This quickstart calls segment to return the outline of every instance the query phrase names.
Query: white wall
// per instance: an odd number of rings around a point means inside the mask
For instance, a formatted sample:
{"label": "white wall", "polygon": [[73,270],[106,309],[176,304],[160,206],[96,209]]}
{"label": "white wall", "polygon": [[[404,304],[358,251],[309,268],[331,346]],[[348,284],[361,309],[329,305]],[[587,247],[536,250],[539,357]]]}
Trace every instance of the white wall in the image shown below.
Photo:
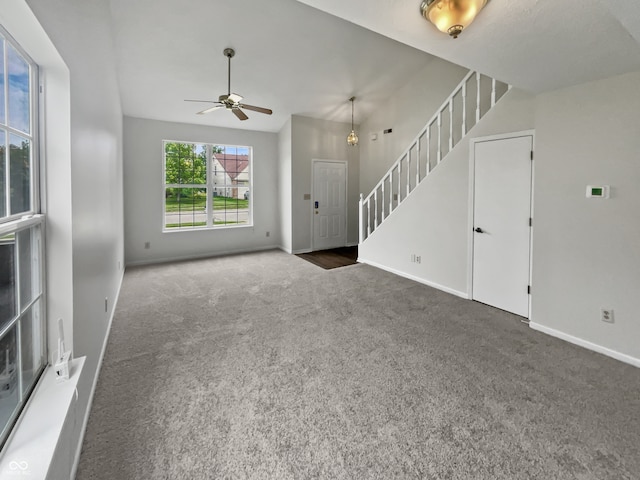
{"label": "white wall", "polygon": [[[414,139],[466,74],[469,70],[435,57],[417,74],[413,76],[391,97],[379,106],[375,113],[361,123],[359,134],[361,163],[360,180],[360,192],[366,196]],[[383,134],[383,130],[393,128],[392,134]],[[369,140],[372,133],[377,134],[377,141]]]}
{"label": "white wall", "polygon": [[[467,286],[469,229],[468,225],[469,209],[469,142],[471,138],[501,133],[527,130],[533,127],[534,98],[526,93],[513,89],[505,95],[493,109],[485,115],[479,124],[471,129],[469,133],[410,195],[401,205],[359,248],[359,260],[384,268],[459,295],[466,296]],[[421,263],[411,263],[411,254],[421,255]]]}
{"label": "white wall", "polygon": [[292,253],[292,122],[290,117],[279,133],[278,138],[278,203],[280,215],[280,235],[281,241],[280,248],[287,252]]}
{"label": "white wall", "polygon": [[[46,210],[49,217],[47,251],[52,258],[48,263],[49,298],[56,311],[49,310],[49,315],[60,313],[67,325],[72,314],[73,329],[67,329],[68,338],[72,330],[74,356],[88,356],[78,387],[79,396],[73,433],[70,440],[72,452],[78,447],[83,423],[86,418],[99,361],[123,272],[122,158],[121,153],[122,119],[110,30],[108,4],[102,1],[58,0],[28,0],[28,4],[69,69],[70,92],[59,87],[65,82],[58,66],[44,64],[44,75],[55,82],[47,82],[46,119],[47,150],[45,159],[47,179]],[[70,137],[64,126],[70,115]],[[70,279],[72,283],[72,293],[65,287]],[[62,137],[52,143],[50,139],[54,134]],[[109,298],[109,305],[105,312],[104,298]]]}
{"label": "white wall", "polygon": [[[636,293],[640,288],[640,204],[638,156],[640,149],[640,73],[633,73],[533,97],[512,89],[466,138],[535,129],[532,301],[531,327],[640,366],[640,299]],[[462,142],[412,195],[359,249],[362,260],[462,295],[466,294],[468,234],[468,142]],[[611,184],[611,200],[585,199],[586,185]],[[615,324],[600,322],[600,310],[604,307],[614,309]],[[412,253],[423,256],[421,265],[409,262]]]}
{"label": "white wall", "polygon": [[[568,335],[634,358],[640,363],[640,178],[640,73],[634,73],[541,95],[536,100],[536,156],[535,165],[533,294],[532,299],[532,323]],[[585,189],[588,184],[611,184],[611,198],[607,200],[585,198]],[[614,308],[615,324],[600,322],[601,307]]]}
{"label": "white wall", "polygon": [[347,244],[357,244],[358,240],[359,162],[358,147],[350,147],[345,140],[351,129],[351,124],[316,119],[294,115],[292,119],[292,246],[294,252],[311,251],[312,200],[305,200],[303,195],[312,193],[312,159],[347,161],[348,169],[347,192]]}
{"label": "white wall", "polygon": [[[124,159],[125,247],[127,264],[149,263],[182,258],[191,258],[278,247],[280,243],[280,228],[278,210],[277,176],[278,172],[278,134],[167,122],[125,117],[124,122]],[[253,150],[253,183],[252,198],[254,227],[237,227],[208,230],[163,233],[163,140],[174,140],[252,146]],[[145,242],[150,242],[150,249],[144,249]]]}

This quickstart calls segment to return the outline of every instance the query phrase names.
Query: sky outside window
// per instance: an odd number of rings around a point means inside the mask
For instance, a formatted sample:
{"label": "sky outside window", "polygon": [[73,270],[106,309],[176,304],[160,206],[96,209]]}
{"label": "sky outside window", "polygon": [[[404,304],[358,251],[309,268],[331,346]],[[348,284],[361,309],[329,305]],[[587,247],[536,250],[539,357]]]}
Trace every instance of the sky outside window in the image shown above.
{"label": "sky outside window", "polygon": [[[4,61],[0,61],[0,124],[4,124],[6,122],[5,115],[5,80]],[[0,54],[4,56],[4,39],[0,35]]]}
{"label": "sky outside window", "polygon": [[7,68],[9,99],[9,116],[8,120],[9,126],[26,133],[30,133],[30,100],[29,96],[30,76],[30,70],[29,65],[13,46],[6,44],[7,52]]}

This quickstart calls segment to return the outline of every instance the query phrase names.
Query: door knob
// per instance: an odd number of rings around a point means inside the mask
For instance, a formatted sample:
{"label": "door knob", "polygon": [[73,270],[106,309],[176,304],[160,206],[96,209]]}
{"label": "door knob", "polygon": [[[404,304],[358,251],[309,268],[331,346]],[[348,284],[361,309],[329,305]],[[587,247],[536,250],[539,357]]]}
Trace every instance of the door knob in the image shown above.
{"label": "door knob", "polygon": [[484,233],[484,231],[479,227],[478,227],[474,229],[475,232],[480,233]]}

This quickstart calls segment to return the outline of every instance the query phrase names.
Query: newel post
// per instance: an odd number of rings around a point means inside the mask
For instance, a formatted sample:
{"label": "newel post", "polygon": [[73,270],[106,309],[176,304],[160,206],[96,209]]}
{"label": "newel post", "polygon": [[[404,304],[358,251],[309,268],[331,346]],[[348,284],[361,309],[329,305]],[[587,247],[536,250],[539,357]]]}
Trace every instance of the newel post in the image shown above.
{"label": "newel post", "polygon": [[364,240],[364,223],[363,214],[364,200],[363,195],[364,194],[360,193],[359,202],[359,243],[361,244]]}

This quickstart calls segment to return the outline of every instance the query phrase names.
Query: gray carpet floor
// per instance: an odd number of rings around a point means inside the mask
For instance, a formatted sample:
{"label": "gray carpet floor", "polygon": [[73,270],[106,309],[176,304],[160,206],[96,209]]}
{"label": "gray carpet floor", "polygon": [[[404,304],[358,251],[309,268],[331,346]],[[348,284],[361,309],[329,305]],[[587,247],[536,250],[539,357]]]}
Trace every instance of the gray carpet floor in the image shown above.
{"label": "gray carpet floor", "polygon": [[475,302],[467,301],[362,264],[327,271],[296,257],[275,251],[127,269],[94,399],[76,479],[425,479],[640,479],[640,370],[529,329],[518,317]]}

